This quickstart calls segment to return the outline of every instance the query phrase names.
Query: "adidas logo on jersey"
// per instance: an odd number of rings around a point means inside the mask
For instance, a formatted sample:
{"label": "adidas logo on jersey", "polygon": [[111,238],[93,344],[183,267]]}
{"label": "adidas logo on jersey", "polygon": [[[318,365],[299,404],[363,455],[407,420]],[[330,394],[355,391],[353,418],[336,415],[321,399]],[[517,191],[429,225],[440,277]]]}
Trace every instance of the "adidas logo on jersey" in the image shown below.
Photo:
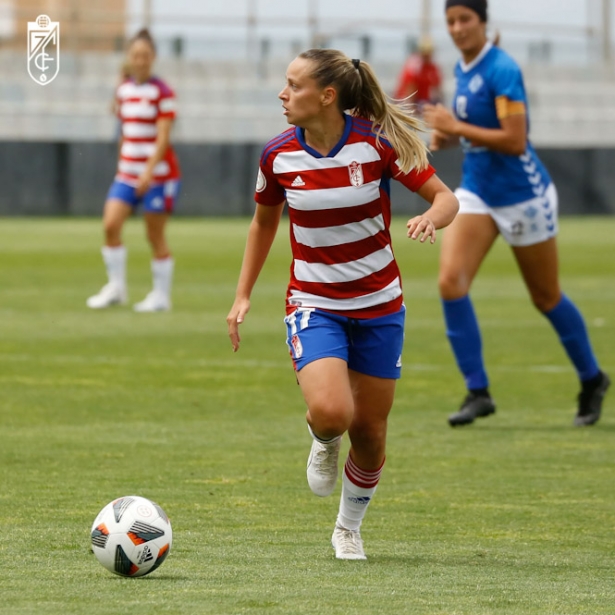
{"label": "adidas logo on jersey", "polygon": [[291,184],[292,187],[298,187],[305,186],[305,182],[302,179],[300,175],[297,175],[296,177]]}

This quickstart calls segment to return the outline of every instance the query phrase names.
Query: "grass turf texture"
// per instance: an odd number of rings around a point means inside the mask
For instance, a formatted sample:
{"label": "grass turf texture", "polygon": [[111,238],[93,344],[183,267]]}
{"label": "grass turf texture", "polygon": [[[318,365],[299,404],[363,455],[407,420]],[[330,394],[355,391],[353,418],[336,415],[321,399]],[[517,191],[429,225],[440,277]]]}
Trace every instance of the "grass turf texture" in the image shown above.
{"label": "grass turf texture", "polygon": [[[473,293],[499,413],[468,428],[451,430],[445,422],[464,394],[446,339],[436,289],[437,248],[404,240],[405,220],[394,219],[394,244],[404,275],[408,310],[404,370],[390,422],[388,460],[380,487],[363,526],[368,562],[336,562],[329,544],[340,493],[322,500],[311,495],[305,480],[305,463],[310,443],[304,420],[304,406],[285,349],[282,316],[289,261],[287,230],[283,226],[253,297],[252,310],[242,328],[242,348],[236,356],[230,350],[224,319],[232,302],[248,220],[174,220],[169,232],[176,259],[175,310],[167,314],[134,314],[128,307],[99,312],[87,310],[84,300],[103,283],[99,220],[1,220],[0,380],[0,612],[4,614],[108,614],[151,609],[159,613],[214,614],[507,614],[611,614],[615,603],[613,506],[615,391],[606,401],[604,417],[595,428],[572,428],[577,380],[548,322],[533,310],[507,247],[498,242],[481,271]],[[615,220],[611,219],[563,219],[560,243],[563,287],[582,309],[603,366],[615,376]],[[89,552],[89,529],[98,510],[113,498],[134,493],[156,500],[172,518],[175,544],[162,569],[143,579],[123,579],[106,572]],[[128,223],[130,298],[140,300],[150,287],[149,258],[140,221]]]}

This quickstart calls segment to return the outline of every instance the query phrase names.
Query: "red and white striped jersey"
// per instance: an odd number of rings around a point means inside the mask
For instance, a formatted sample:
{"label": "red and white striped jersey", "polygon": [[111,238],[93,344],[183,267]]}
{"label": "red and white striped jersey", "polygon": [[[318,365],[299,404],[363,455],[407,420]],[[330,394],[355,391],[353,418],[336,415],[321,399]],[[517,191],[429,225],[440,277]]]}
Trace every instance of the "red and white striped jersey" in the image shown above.
{"label": "red and white striped jersey", "polygon": [[[126,80],[117,89],[118,114],[122,124],[122,142],[116,180],[133,185],[144,170],[148,159],[154,153],[157,134],[157,121],[162,118],[176,118],[176,102],[174,92],[160,79],[153,77],[146,82],[140,84],[131,79]],[[180,175],[178,163],[173,149],[169,146],[164,157],[154,168],[153,183],[162,183],[168,180],[178,179]]]}
{"label": "red and white striped jersey", "polygon": [[371,121],[346,115],[345,131],[339,143],[326,157],[306,145],[301,128],[292,128],[272,140],[265,146],[261,157],[255,197],[256,202],[263,205],[277,205],[286,200],[289,208],[290,232],[293,260],[287,296],[288,314],[298,307],[319,308],[358,318],[373,318],[398,311],[403,303],[400,272],[394,257],[389,229],[391,216],[390,203],[390,178],[396,179],[413,191],[417,191],[436,171],[430,166],[422,172],[401,173],[397,163],[397,155],[385,138],[377,144]]}

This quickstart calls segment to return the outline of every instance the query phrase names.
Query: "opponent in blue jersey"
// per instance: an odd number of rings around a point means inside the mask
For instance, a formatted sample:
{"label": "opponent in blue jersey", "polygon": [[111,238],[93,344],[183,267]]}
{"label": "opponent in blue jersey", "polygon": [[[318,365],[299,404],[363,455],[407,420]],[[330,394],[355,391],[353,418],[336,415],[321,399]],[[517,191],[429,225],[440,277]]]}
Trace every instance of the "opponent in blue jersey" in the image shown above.
{"label": "opponent in blue jersey", "polygon": [[529,124],[526,95],[521,72],[515,61],[503,51],[489,42],[486,34],[487,0],[446,0],[446,19],[449,32],[462,57],[455,69],[457,84],[453,113],[441,105],[425,107],[425,119],[433,130],[431,148],[435,150],[460,142],[465,154],[461,186],[455,191],[460,203],[459,214],[445,234],[441,254],[439,284],[448,336],[459,367],[464,376],[468,392],[459,411],[449,417],[450,426],[467,424],[495,412],[495,404],[488,391],[488,380],[483,361],[480,330],[468,293],[476,273],[498,235],[502,234],[511,247],[534,304],[552,324],[577,371],[581,384],[575,426],[592,425],[599,419],[604,396],[610,383],[609,378],[600,369],[591,347],[584,321],[578,309],[560,290],[556,241],[557,227],[557,193],[546,170],[528,140]]}

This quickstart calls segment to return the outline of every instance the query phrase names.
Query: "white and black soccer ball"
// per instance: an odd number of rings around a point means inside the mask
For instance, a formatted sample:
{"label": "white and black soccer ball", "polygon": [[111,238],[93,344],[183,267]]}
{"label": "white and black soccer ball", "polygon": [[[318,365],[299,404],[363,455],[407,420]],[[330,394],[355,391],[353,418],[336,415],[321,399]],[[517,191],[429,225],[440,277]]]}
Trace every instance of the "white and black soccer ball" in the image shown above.
{"label": "white and black soccer ball", "polygon": [[121,576],[136,577],[151,573],[161,565],[169,554],[172,542],[172,531],[171,524],[165,512],[158,504],[139,496],[125,496],[112,501],[101,510],[94,521],[91,532],[92,549],[99,562],[110,571]]}

